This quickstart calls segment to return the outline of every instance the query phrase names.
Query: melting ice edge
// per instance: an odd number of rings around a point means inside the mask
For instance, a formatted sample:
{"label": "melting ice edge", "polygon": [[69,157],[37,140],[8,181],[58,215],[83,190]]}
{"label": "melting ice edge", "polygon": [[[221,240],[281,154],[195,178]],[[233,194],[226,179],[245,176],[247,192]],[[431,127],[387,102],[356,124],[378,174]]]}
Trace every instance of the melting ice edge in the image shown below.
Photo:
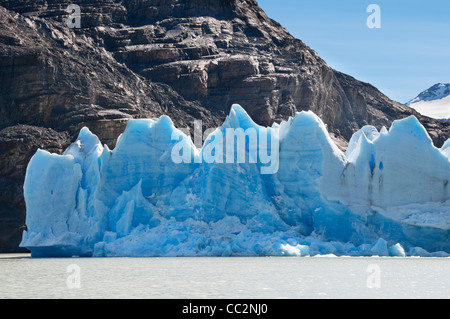
{"label": "melting ice edge", "polygon": [[[224,123],[206,139],[202,149],[197,149],[189,138],[176,128],[167,116],[156,119],[130,119],[123,134],[119,137],[115,149],[111,150],[86,128],[81,129],[77,140],[61,156],[39,149],[28,164],[24,187],[28,230],[24,232],[20,246],[28,248],[34,257],[92,256],[96,257],[117,256],[312,256],[325,254],[359,256],[450,256],[450,139],[439,149],[435,147],[427,132],[414,116],[395,121],[389,130],[366,126],[354,134],[345,153],[341,152],[331,139],[322,120],[310,111],[298,113],[287,121],[266,128],[256,125],[239,105],[234,105]],[[261,163],[210,163],[198,160],[215,135],[223,133],[228,128],[257,128],[276,140],[276,150],[267,150],[269,154],[277,153],[277,171],[273,174],[261,174]],[[171,157],[174,147],[180,145],[189,150],[192,161],[177,163]],[[180,140],[173,139],[173,134],[186,137]],[[242,150],[248,154],[252,145]]]}

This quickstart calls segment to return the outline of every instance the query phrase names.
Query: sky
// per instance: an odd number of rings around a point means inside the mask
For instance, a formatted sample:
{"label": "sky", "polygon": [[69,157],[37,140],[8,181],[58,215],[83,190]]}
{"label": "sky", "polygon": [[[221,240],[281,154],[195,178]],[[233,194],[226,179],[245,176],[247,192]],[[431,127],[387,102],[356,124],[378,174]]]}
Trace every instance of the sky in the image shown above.
{"label": "sky", "polygon": [[[278,22],[292,34],[318,53],[330,67],[373,85],[393,100],[403,103],[407,102],[436,83],[450,83],[450,0],[280,0],[258,0],[258,3],[268,16]],[[375,16],[376,12],[367,8],[372,4],[379,5],[379,20]],[[373,22],[380,22],[379,28],[369,28],[367,20],[372,27]]]}

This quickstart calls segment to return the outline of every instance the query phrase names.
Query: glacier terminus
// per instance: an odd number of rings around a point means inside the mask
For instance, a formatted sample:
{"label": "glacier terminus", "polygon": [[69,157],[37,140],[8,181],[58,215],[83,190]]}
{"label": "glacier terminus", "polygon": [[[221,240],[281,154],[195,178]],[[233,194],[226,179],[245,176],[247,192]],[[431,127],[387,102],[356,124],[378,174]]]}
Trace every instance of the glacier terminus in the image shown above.
{"label": "glacier terminus", "polygon": [[24,186],[27,231],[23,233],[21,246],[30,250],[33,257],[192,256],[307,256],[332,254],[338,256],[450,256],[450,140],[437,149],[425,129],[414,116],[395,121],[389,129],[384,127],[379,131],[374,126],[365,126],[353,135],[345,153],[333,143],[322,120],[311,111],[301,112],[285,121],[267,128],[256,125],[240,105],[233,105],[223,125],[210,133],[200,149],[195,146],[189,135],[176,128],[169,117],[163,116],[158,119],[132,119],[112,150],[86,128],[81,129],[77,140],[60,156],[39,149],[28,164]]}

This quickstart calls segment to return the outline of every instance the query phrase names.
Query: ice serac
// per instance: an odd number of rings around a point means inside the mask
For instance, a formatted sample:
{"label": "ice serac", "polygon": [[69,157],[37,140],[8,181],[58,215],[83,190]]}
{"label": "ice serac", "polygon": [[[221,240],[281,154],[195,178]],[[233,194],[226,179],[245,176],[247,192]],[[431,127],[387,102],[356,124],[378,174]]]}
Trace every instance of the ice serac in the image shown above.
{"label": "ice serac", "polygon": [[103,228],[99,223],[102,219],[96,216],[95,201],[95,192],[100,180],[99,169],[99,157],[103,149],[97,137],[90,132],[86,127],[80,131],[77,141],[68,148],[62,156],[49,153],[39,149],[29,163],[25,180],[24,195],[27,199],[27,224],[30,228],[29,232],[24,232],[22,244],[32,250],[34,256],[57,256],[71,254],[75,251],[80,255],[91,255],[93,243],[98,240]]}
{"label": "ice serac", "polygon": [[82,129],[77,140],[60,156],[39,149],[29,164],[24,187],[27,207],[27,227],[21,245],[31,250],[33,256],[279,256],[283,255],[308,256],[323,254],[362,256],[380,255],[385,256],[447,256],[450,252],[450,180],[449,141],[440,150],[434,146],[426,131],[414,116],[394,122],[390,129],[367,126],[354,134],[345,153],[341,152],[331,139],[323,122],[312,112],[300,112],[288,120],[269,127],[257,126],[240,105],[234,105],[222,126],[209,133],[201,149],[197,149],[189,136],[177,129],[169,118],[130,120],[113,150],[103,147],[97,137],[86,128]]}
{"label": "ice serac", "polygon": [[[194,153],[189,154],[190,163],[175,163],[172,159],[172,150],[179,140],[172,139],[173,132],[176,130],[171,120],[167,116],[163,116],[159,119],[146,119],[130,120],[124,132],[118,139],[116,147],[113,151],[105,148],[100,160],[101,166],[100,171],[101,177],[98,189],[98,199],[111,208],[117,197],[125,191],[129,191],[139,183],[141,183],[142,194],[153,203],[167,197],[172,189],[188,176],[192,174],[195,167]],[[178,132],[181,137],[183,132]]]}

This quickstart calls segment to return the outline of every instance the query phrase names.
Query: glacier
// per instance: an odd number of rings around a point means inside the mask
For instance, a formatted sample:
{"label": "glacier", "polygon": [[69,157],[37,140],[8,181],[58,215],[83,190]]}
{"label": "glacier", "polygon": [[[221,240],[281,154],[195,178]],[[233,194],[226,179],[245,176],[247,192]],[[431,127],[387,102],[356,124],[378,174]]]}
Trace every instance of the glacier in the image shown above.
{"label": "glacier", "polygon": [[[383,127],[379,132],[374,126],[365,126],[353,135],[345,153],[336,146],[320,118],[310,111],[303,111],[273,127],[261,127],[254,122],[240,105],[233,105],[223,125],[210,133],[201,148],[196,147],[188,134],[176,128],[169,117],[163,116],[157,119],[131,119],[112,151],[86,128],[82,128],[77,139],[61,156],[39,149],[29,162],[24,184],[27,229],[24,233],[20,246],[29,249],[33,257],[56,257],[229,256],[313,256],[317,255],[354,256],[450,256],[450,140],[440,149],[436,148],[424,128],[414,116],[395,121],[389,129]],[[228,129],[254,130],[260,133],[254,140],[244,135],[244,144],[233,144],[235,137],[227,134]]]}

